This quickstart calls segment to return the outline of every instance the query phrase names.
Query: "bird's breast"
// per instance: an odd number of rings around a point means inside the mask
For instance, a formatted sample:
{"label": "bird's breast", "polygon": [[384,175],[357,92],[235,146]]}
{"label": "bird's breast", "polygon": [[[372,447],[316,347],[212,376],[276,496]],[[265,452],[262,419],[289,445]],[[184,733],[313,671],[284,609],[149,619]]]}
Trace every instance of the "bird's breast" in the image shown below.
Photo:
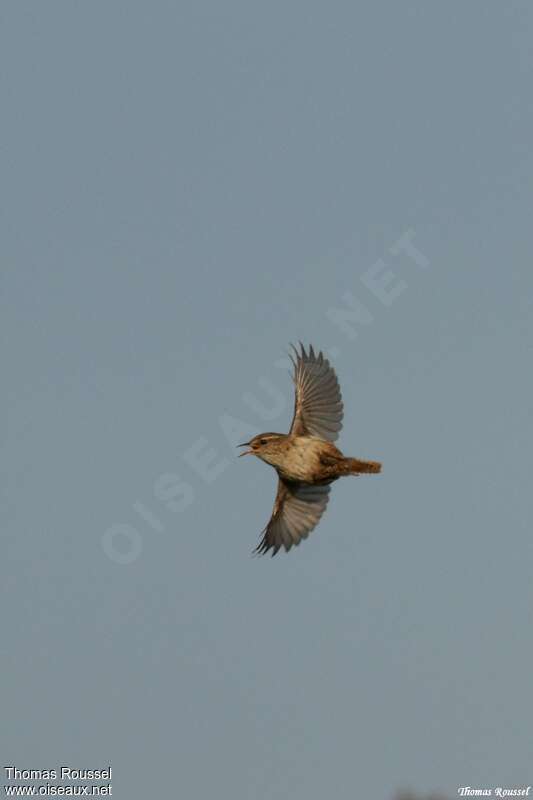
{"label": "bird's breast", "polygon": [[315,481],[320,471],[320,452],[327,443],[315,437],[294,437],[287,441],[286,451],[284,455],[283,462],[278,466],[278,470],[282,476],[289,480],[309,482],[311,483]]}

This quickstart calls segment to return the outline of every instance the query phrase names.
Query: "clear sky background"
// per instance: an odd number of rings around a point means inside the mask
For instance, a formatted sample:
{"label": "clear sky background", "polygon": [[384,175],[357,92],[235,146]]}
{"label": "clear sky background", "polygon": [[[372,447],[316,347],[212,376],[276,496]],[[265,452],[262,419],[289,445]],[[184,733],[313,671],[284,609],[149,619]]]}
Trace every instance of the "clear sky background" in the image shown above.
{"label": "clear sky background", "polygon": [[[530,3],[442,2],[52,2],[4,3],[1,22],[2,128],[2,436],[2,764],[28,768],[113,766],[113,796],[135,800],[149,797],[278,800],[366,797],[387,800],[401,787],[456,796],[457,786],[518,786],[533,783],[531,668],[533,656],[532,437],[533,252],[531,226],[533,167],[533,9]],[[338,444],[349,454],[383,461],[383,474],[338,482],[323,522],[301,547],[273,559],[249,557],[274,504],[275,474],[260,461],[236,459],[235,445],[252,432],[288,429],[292,413],[292,381],[282,361],[292,340],[333,351],[345,403],[345,425]]]}

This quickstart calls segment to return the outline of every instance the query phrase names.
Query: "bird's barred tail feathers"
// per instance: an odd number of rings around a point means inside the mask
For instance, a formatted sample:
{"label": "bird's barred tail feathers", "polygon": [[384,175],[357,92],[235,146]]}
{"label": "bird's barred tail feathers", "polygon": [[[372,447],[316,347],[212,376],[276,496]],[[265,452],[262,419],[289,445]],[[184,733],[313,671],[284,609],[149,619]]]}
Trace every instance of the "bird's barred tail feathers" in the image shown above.
{"label": "bird's barred tail feathers", "polygon": [[381,463],[378,462],[361,460],[354,458],[345,458],[343,462],[343,468],[346,470],[345,475],[356,475],[366,473],[381,473]]}

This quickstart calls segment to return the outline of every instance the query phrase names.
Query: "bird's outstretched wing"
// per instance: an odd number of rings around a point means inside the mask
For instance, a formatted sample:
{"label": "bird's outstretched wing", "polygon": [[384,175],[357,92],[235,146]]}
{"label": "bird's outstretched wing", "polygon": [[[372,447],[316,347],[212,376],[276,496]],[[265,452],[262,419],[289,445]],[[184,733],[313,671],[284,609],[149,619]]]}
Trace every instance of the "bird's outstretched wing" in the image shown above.
{"label": "bird's outstretched wing", "polygon": [[296,357],[296,361],[291,357],[295,369],[293,378],[295,385],[295,408],[290,433],[296,435],[312,435],[334,442],[338,437],[338,432],[342,429],[343,405],[339,384],[334,369],[320,351],[316,356],[311,345],[307,354],[304,347],[300,342],[301,352],[293,347]]}
{"label": "bird's outstretched wing", "polygon": [[253,553],[263,554],[272,549],[272,555],[276,554],[282,546],[289,551],[293,545],[298,545],[303,538],[304,540],[317,524],[325,510],[329,499],[330,485],[313,485],[287,482],[280,478],[272,516],[263,533],[263,538]]}

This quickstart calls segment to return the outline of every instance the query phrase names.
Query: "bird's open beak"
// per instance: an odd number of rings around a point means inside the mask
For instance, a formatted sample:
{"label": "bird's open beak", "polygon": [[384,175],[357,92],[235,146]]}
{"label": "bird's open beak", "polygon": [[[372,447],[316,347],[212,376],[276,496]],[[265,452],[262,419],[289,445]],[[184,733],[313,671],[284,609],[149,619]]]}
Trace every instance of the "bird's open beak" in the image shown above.
{"label": "bird's open beak", "polygon": [[[240,457],[250,454],[252,454],[255,452],[252,450],[247,450],[249,451],[245,451],[239,454],[239,458]],[[243,443],[236,446],[238,447],[245,447],[249,446],[250,442],[245,442],[247,443]]]}

